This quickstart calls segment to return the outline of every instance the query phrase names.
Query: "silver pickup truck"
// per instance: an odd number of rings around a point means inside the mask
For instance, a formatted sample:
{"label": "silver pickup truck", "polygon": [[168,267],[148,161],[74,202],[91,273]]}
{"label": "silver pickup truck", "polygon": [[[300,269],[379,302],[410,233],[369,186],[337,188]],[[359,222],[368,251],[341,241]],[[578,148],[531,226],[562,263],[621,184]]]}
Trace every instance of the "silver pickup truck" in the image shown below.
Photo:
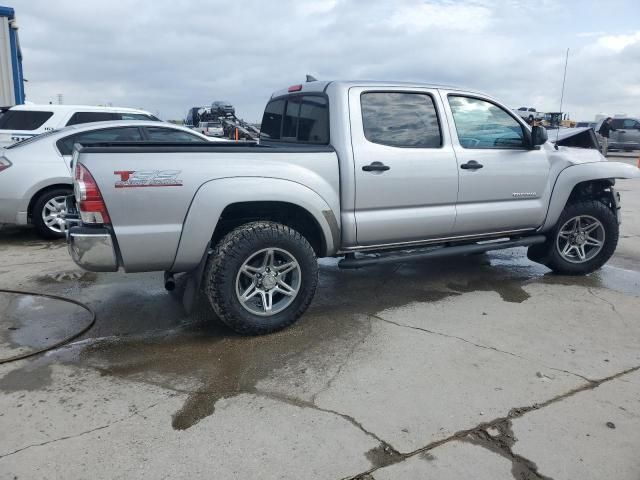
{"label": "silver pickup truck", "polygon": [[585,274],[600,268],[615,252],[619,229],[619,196],[614,187],[615,179],[640,176],[637,167],[606,161],[596,149],[553,146],[541,126],[531,128],[511,110],[486,94],[442,86],[410,83],[314,81],[273,93],[263,115],[260,144],[201,145],[197,144],[107,144],[75,146],[75,193],[80,219],[68,232],[69,251],[77,264],[91,271],[165,271],[166,288],[174,287],[173,274],[186,273],[185,305],[189,305],[200,287],[221,320],[241,334],[263,334],[287,327],[303,314],[314,296],[318,273],[317,258],[342,256],[341,268],[358,268],[377,263],[474,253],[527,245],[529,258],[563,274]]}

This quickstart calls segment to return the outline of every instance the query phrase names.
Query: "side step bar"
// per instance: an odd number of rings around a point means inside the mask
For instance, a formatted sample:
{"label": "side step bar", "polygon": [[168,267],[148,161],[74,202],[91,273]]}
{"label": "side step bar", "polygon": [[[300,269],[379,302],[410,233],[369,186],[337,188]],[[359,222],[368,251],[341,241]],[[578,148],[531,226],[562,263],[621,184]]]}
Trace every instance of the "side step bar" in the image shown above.
{"label": "side step bar", "polygon": [[548,239],[543,235],[536,235],[517,239],[501,241],[488,241],[485,243],[480,243],[443,247],[437,247],[425,248],[420,250],[414,249],[408,251],[383,254],[376,256],[365,256],[357,257],[353,254],[349,254],[337,264],[341,269],[353,269],[378,264],[399,262],[431,258],[438,258],[450,256],[480,253],[494,250],[533,245],[543,243]]}

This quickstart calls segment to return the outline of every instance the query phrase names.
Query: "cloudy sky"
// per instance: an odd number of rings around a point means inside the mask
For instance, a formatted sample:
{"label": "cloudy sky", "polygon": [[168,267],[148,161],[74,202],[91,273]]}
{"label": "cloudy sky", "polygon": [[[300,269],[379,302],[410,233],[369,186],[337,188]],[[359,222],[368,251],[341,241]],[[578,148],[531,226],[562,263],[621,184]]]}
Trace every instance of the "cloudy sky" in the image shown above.
{"label": "cloudy sky", "polygon": [[166,119],[183,118],[189,107],[221,99],[233,102],[239,115],[250,121],[259,120],[270,92],[301,81],[308,72],[320,79],[370,79],[435,82],[472,87],[492,94],[513,107],[530,106],[551,112],[559,107],[565,49],[571,48],[564,108],[575,119],[592,119],[597,112],[640,114],[640,1],[636,0],[474,0],[463,2],[443,0],[241,0],[231,1],[129,0],[4,0],[16,10],[23,53],[28,100],[38,103],[55,102],[57,93],[63,94],[64,103],[103,104],[144,108]]}

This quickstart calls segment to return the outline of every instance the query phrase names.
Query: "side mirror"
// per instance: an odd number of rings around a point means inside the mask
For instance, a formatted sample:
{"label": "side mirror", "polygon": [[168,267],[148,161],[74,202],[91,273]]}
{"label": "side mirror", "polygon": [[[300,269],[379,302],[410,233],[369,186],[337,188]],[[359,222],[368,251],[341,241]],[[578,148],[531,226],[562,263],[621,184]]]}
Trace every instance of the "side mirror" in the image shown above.
{"label": "side mirror", "polygon": [[532,134],[532,146],[535,147],[544,144],[548,140],[548,136],[547,131],[544,127],[536,125],[532,127],[531,136]]}

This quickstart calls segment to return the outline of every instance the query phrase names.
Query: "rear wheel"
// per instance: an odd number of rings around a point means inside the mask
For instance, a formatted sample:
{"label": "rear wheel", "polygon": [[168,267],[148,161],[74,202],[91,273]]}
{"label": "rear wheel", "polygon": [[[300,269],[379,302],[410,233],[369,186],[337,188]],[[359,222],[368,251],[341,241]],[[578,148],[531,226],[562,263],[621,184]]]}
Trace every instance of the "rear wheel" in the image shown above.
{"label": "rear wheel", "polygon": [[59,188],[46,191],[40,194],[36,199],[33,205],[33,209],[31,214],[33,223],[39,235],[46,239],[65,238],[66,230],[66,210],[65,197],[73,193],[70,189]]}
{"label": "rear wheel", "polygon": [[617,245],[619,233],[619,227],[616,216],[610,208],[598,201],[584,201],[568,205],[563,212],[549,240],[544,244],[531,247],[528,254],[529,258],[544,264],[557,273],[572,275],[581,275],[595,271],[608,261],[613,254]]}
{"label": "rear wheel", "polygon": [[250,335],[267,334],[284,328],[295,322],[307,309],[315,293],[318,271],[316,256],[309,242],[298,232],[286,226],[273,222],[259,221],[240,226],[225,236],[218,244],[209,258],[205,273],[205,292],[214,310],[223,322],[238,333]]}

